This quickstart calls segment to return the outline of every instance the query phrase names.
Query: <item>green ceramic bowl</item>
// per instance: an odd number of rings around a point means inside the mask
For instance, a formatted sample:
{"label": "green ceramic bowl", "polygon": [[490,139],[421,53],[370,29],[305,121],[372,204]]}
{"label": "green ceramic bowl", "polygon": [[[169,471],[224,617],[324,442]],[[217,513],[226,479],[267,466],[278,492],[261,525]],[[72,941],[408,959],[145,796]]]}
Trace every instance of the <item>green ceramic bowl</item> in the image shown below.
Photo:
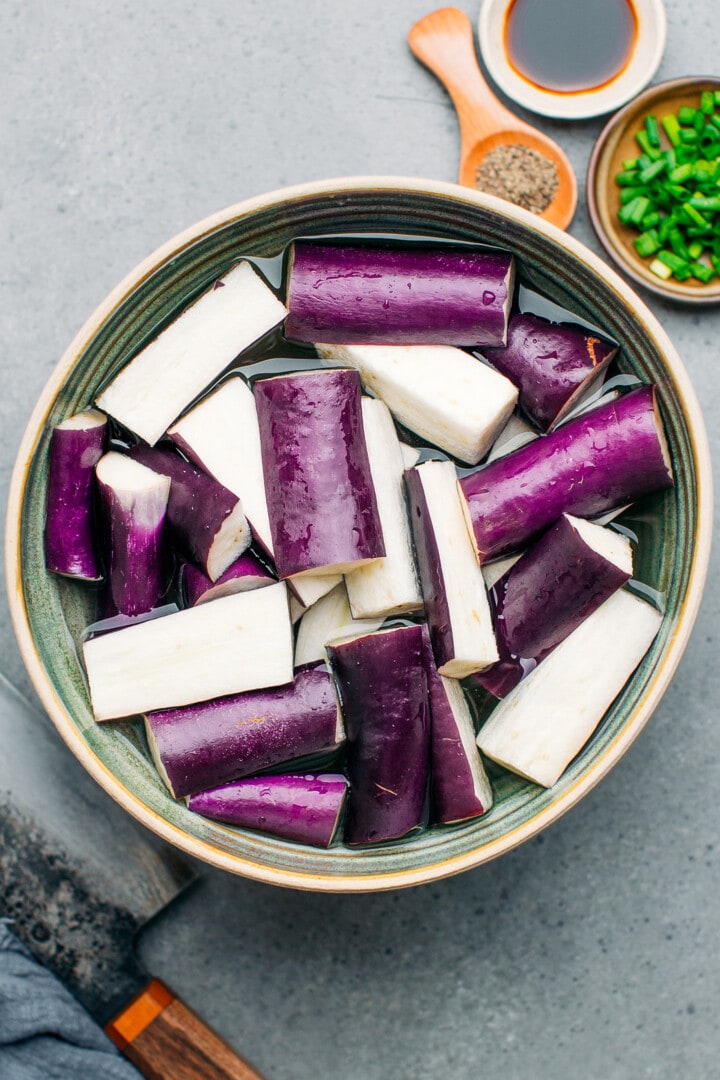
{"label": "green ceramic bowl", "polygon": [[[9,502],[7,555],[11,610],[24,658],[38,692],[64,740],[98,782],[135,817],[165,839],[194,856],[238,874],[296,888],[335,891],[386,889],[431,881],[480,864],[516,846],[566,812],[610,770],[645,725],[667,687],[687,643],[699,605],[709,558],[711,523],[711,475],[704,423],[685,369],[658,322],[631,289],[596,256],[556,228],[511,205],[458,186],[403,178],[369,177],[320,182],[284,190],[241,203],[193,227],[153,254],[125,279],[92,316],[59,363],[33,413],[19,453]],[[153,768],[136,722],[95,724],[76,648],[83,629],[92,618],[83,590],[44,571],[43,530],[49,432],[53,424],[91,403],[97,390],[164,320],[241,255],[274,256],[297,234],[361,232],[419,234],[478,242],[514,251],[521,281],[606,330],[621,343],[620,367],[657,386],[675,471],[676,489],[643,503],[643,511],[631,525],[641,535],[636,576],[664,595],[665,619],[652,648],[590,741],[553,789],[545,790],[506,774],[495,778],[496,805],[483,819],[453,827],[433,828],[413,839],[360,851],[336,846],[326,853],[213,823],[191,814],[170,797]]]}

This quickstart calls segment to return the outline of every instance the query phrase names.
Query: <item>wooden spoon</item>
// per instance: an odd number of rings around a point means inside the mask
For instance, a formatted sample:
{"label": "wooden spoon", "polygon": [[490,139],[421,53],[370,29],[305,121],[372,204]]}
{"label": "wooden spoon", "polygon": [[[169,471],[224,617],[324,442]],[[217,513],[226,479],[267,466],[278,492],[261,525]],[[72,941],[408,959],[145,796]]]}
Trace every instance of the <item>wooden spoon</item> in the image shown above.
{"label": "wooden spoon", "polygon": [[557,144],[543,133],[525,123],[504,107],[492,92],[481,72],[476,57],[473,30],[468,16],[458,8],[449,7],[438,10],[419,20],[410,30],[408,40],[411,50],[445,85],[457,110],[461,134],[461,154],[458,180],[460,184],[476,189],[476,172],[488,152],[500,146],[522,146],[534,151],[553,162],[557,170],[558,188],[551,202],[539,216],[563,229],[567,227],[572,219],[577,204],[577,182],[571,163]]}

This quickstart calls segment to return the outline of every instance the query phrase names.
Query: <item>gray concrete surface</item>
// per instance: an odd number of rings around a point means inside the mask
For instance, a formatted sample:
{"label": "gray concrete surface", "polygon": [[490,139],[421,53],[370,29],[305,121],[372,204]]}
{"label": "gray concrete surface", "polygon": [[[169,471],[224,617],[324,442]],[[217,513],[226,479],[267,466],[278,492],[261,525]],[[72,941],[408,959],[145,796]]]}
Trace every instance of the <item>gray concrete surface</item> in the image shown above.
{"label": "gray concrete surface", "polygon": [[[719,667],[720,598],[715,559],[700,619],[679,672],[650,725],[615,771],[582,804],[546,833],[494,864],[441,884],[401,893],[341,898],[279,891],[205,869],[199,887],[146,932],[141,948],[146,961],[273,1080],[373,1080],[535,1076],[539,1080],[671,1080],[719,1077],[720,885],[717,794],[720,787]],[[17,444],[33,403],[61,352],[99,301],[141,258],[180,229],[232,202],[279,186],[316,178],[369,172],[455,179],[458,139],[455,115],[441,87],[408,53],[405,33],[433,5],[417,0],[264,0],[165,1],[2,0],[0,4],[0,502],[4,505]],[[720,310],[692,311],[647,298],[682,354],[701,398],[716,461],[718,452]],[[669,39],[658,78],[719,72],[720,33],[712,0],[668,0]],[[591,147],[603,120],[566,124],[529,117],[564,145],[582,184]],[[29,690],[2,594],[0,669]],[[597,250],[582,201],[570,232]],[[479,4],[459,4],[475,20]]]}

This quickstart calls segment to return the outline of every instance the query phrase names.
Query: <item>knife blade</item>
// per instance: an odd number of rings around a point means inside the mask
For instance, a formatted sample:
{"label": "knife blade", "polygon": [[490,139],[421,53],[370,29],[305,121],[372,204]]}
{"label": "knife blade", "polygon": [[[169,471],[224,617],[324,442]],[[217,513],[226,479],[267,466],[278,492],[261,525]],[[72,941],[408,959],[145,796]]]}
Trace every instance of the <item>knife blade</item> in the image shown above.
{"label": "knife blade", "polygon": [[138,826],[92,779],[62,743],[45,718],[0,673],[0,915],[11,920],[13,930],[40,962],[55,973],[145,1076],[159,1080],[263,1080],[258,1073],[158,980],[150,979],[135,955],[134,942],[142,927],[190,885],[197,875],[188,861]]}

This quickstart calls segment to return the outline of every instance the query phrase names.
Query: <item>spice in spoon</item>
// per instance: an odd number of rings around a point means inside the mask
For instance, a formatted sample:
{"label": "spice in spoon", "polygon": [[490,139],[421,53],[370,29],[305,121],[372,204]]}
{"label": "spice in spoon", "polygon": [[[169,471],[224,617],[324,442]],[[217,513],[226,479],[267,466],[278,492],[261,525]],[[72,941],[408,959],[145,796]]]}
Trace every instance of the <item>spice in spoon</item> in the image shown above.
{"label": "spice in spoon", "polygon": [[559,180],[556,165],[541,154],[521,144],[499,145],[486,154],[476,171],[475,187],[481,191],[504,199],[534,213],[540,214],[550,205],[558,189]]}

